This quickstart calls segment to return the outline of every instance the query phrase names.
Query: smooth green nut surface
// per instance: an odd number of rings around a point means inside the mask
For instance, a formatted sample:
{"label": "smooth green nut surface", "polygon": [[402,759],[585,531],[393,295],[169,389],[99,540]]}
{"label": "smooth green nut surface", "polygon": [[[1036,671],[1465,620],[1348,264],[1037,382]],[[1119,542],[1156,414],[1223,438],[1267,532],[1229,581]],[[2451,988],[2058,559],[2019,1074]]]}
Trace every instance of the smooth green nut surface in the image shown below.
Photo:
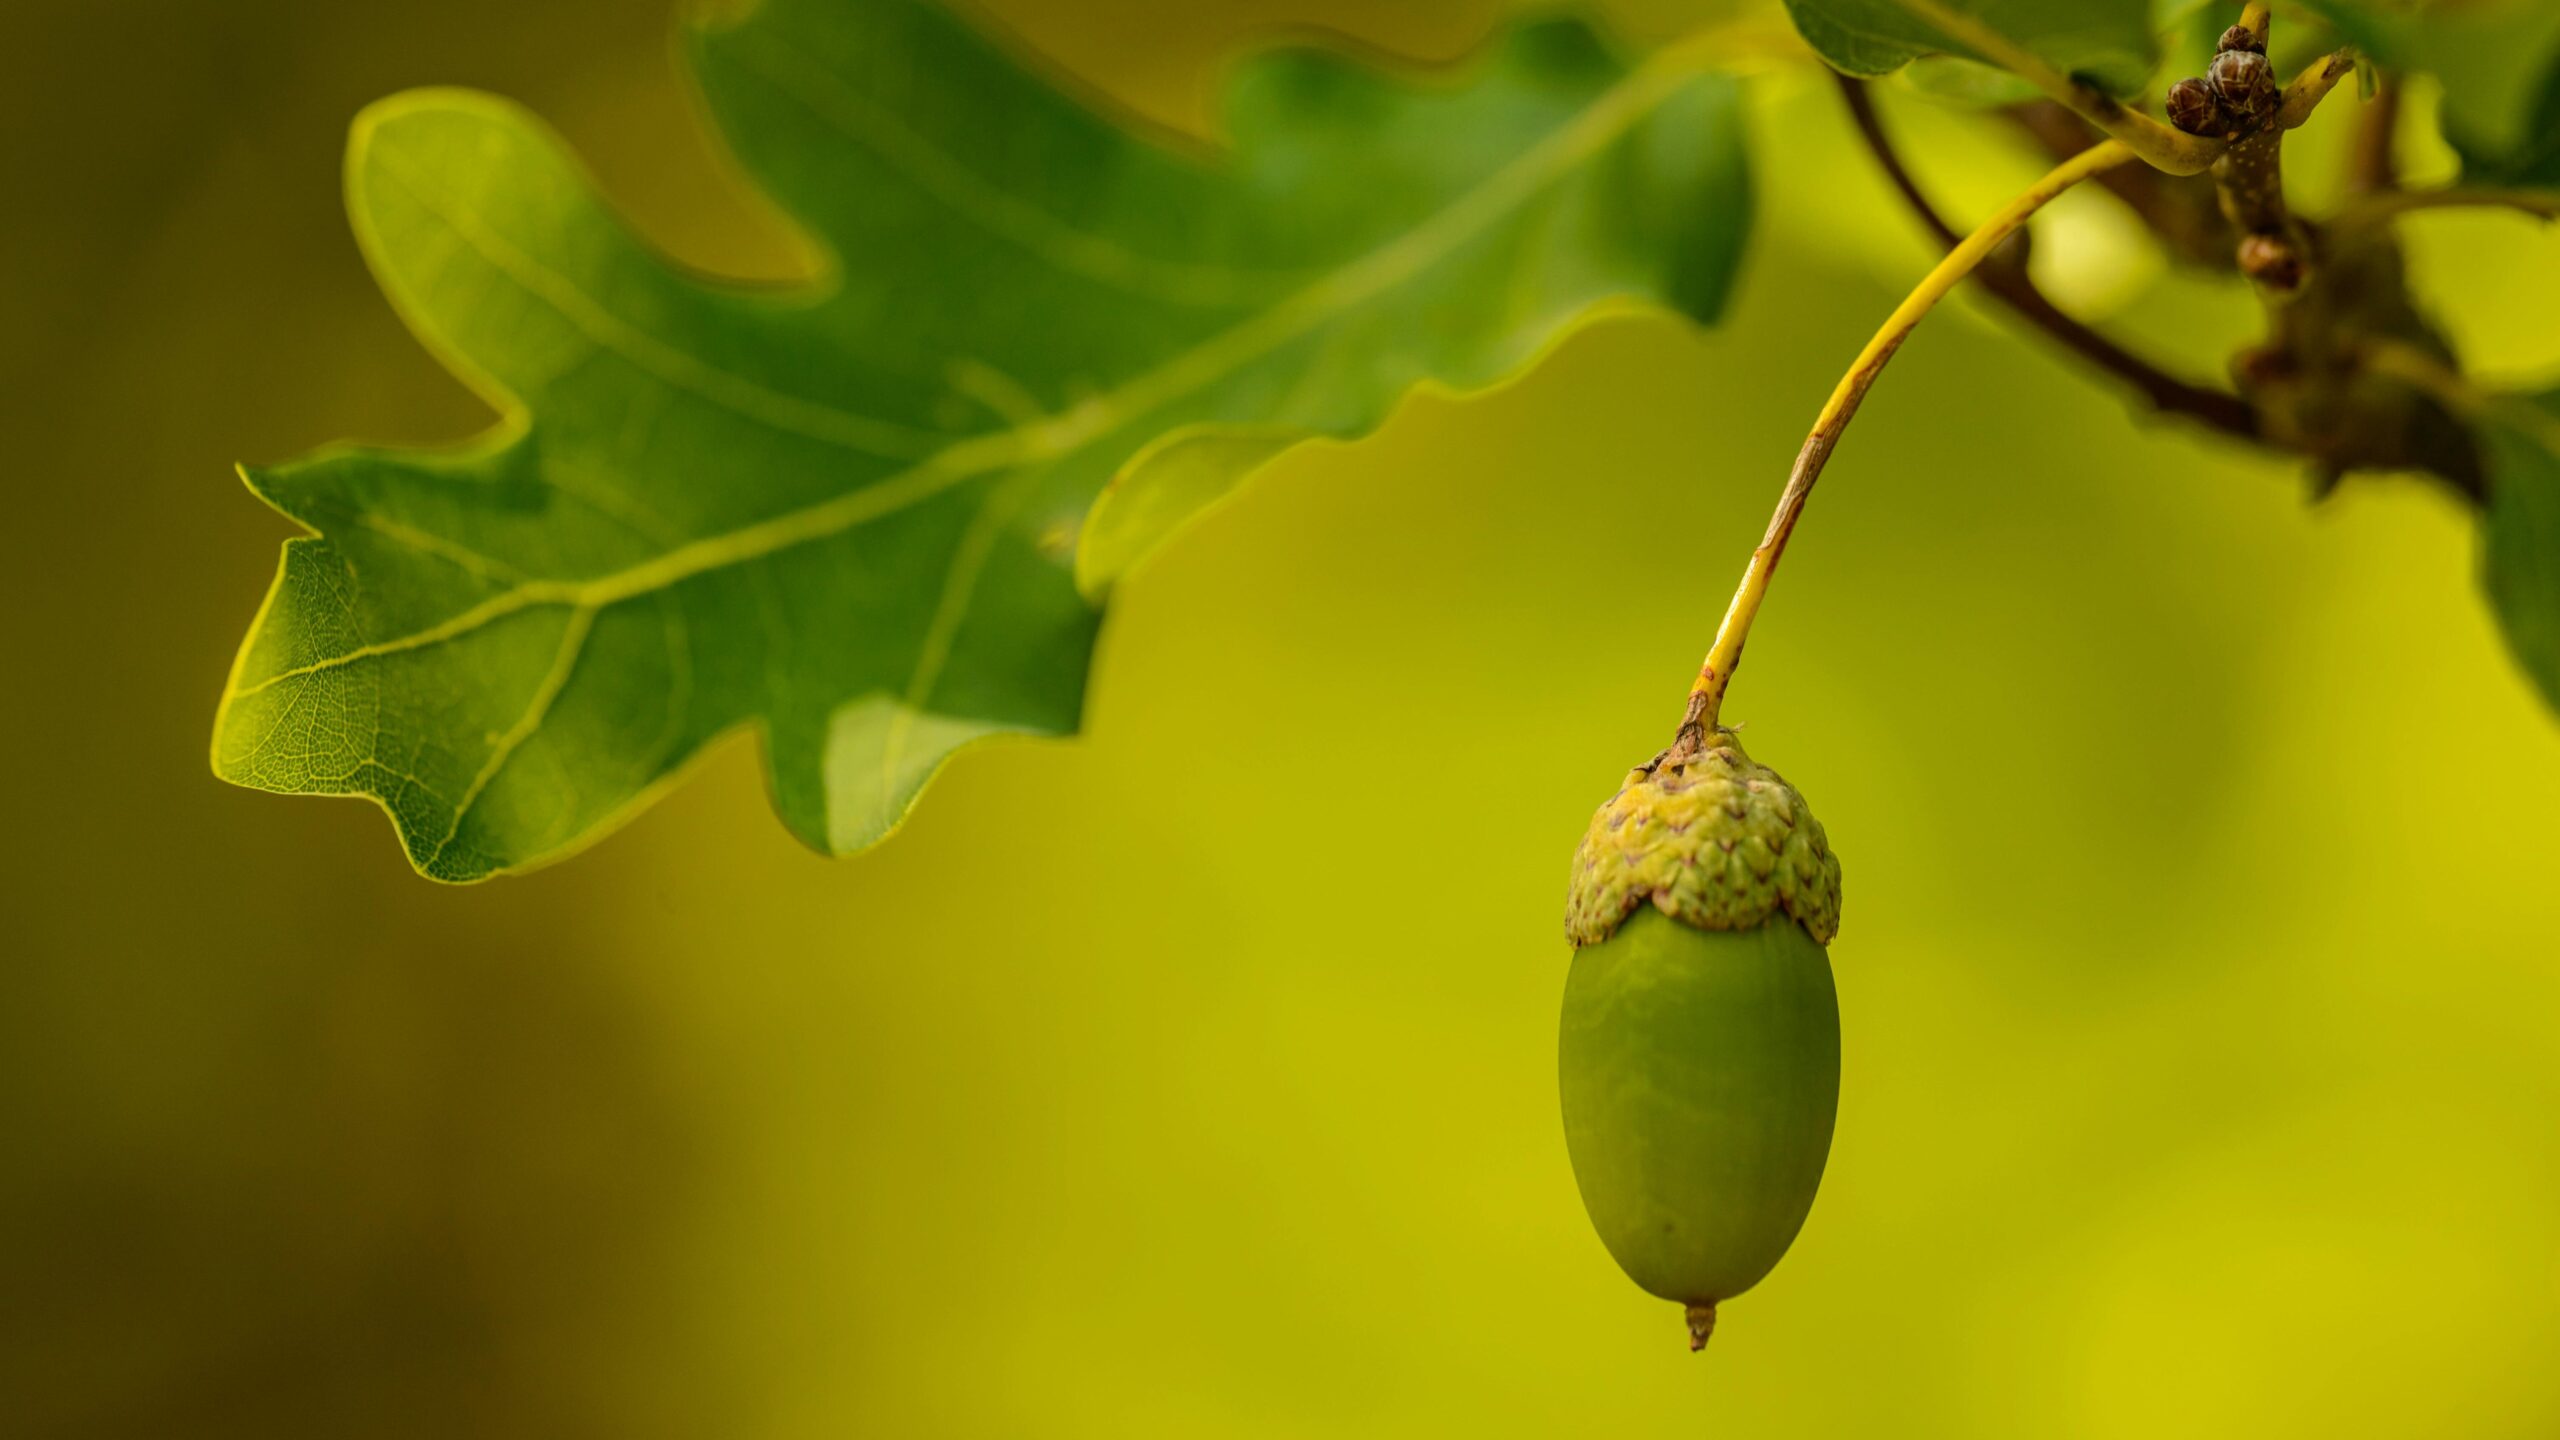
{"label": "smooth green nut surface", "polygon": [[1561,1096],[1570,1158],[1587,1211],[1609,1252],[1636,1283],[1655,1295],[1691,1306],[1693,1345],[1704,1343],[1699,1310],[1748,1290],[1778,1262],[1806,1219],[1825,1165],[1835,1118],[1840,1057],[1837,1003],[1826,951],[1798,921],[1782,913],[1744,930],[1701,930],[1648,906],[1628,916],[1608,939],[1575,951],[1563,1006],[1560,1051]]}

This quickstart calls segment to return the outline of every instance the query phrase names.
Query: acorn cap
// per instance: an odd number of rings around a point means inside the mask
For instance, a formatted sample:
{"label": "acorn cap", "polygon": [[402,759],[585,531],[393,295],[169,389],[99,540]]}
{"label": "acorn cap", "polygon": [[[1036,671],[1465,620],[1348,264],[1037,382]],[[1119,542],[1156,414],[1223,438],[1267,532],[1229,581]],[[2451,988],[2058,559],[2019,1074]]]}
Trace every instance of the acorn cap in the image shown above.
{"label": "acorn cap", "polygon": [[1774,771],[1751,760],[1729,733],[1718,733],[1704,749],[1680,759],[1667,754],[1630,772],[1623,787],[1598,810],[1575,853],[1569,893],[1566,937],[1577,947],[1601,942],[1646,901],[1676,920],[1706,930],[1751,930],[1781,913],[1801,924],[1816,941],[1827,945],[1838,931],[1842,873],[1820,824],[1799,794]]}

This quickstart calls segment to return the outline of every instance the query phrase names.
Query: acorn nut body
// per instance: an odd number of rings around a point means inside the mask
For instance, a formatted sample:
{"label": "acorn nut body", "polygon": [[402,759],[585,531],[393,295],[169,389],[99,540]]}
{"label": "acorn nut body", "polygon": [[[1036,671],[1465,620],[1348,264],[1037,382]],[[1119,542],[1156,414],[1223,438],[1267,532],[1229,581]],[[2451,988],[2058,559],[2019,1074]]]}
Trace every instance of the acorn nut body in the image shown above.
{"label": "acorn nut body", "polygon": [[1723,737],[1698,754],[1641,768],[1596,816],[1576,855],[1567,925],[1575,949],[1562,1008],[1559,1077],[1568,1153],[1587,1212],[1612,1258],[1644,1290],[1687,1307],[1693,1349],[1703,1345],[1719,1304],[1757,1284],[1785,1254],[1807,1217],[1825,1166],[1836,1112],[1840,1057],[1837,1002],[1825,946],[1838,927],[1839,865],[1801,796]]}

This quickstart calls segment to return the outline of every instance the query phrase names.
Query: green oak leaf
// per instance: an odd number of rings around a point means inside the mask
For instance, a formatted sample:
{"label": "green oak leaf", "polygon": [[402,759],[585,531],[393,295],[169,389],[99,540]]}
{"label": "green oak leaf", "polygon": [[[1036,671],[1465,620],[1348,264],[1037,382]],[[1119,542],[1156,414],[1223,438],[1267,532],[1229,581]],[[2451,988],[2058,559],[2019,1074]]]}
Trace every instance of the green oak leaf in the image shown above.
{"label": "green oak leaf", "polygon": [[2441,124],[2447,138],[2464,157],[2466,177],[2476,183],[2560,184],[2560,5],[2548,0],[2307,0],[2308,7],[2375,59],[2390,67],[2434,74],[2443,86]]}
{"label": "green oak leaf", "polygon": [[[2081,77],[2121,97],[2141,88],[2156,68],[2159,54],[2150,0],[1939,0],[1946,8],[1981,23],[2064,73]],[[1897,0],[1785,0],[1798,32],[1826,61],[1847,74],[1872,77],[1890,73],[1921,57],[1942,54],[1992,63],[1923,17],[1927,8]]]}
{"label": "green oak leaf", "polygon": [[2478,185],[2560,188],[2560,53],[2555,55],[2523,111],[2521,139],[2507,145],[2494,144],[2457,126],[2449,129],[2448,138],[2462,158],[2465,180]]}
{"label": "green oak leaf", "polygon": [[[1143,549],[1300,438],[1360,434],[1416,383],[1486,384],[1598,301],[1632,295],[1712,319],[1729,289],[1749,209],[1735,82],[1676,49],[1629,68],[1572,21],[1523,25],[1456,78],[1414,85],[1311,49],[1264,54],[1234,74],[1222,156],[1204,158],[1140,138],[1046,84],[973,28],[923,0],[766,0],[745,20],[690,29],[689,53],[712,114],[748,173],[805,227],[830,262],[822,282],[777,290],[679,273],[617,222],[553,132],[509,103],[456,90],[408,93],[365,113],[349,147],[348,204],[363,251],[411,328],[504,416],[483,439],[443,452],[344,447],[245,476],[255,492],[312,533],[292,541],[223,696],[212,753],[218,775],[262,790],[370,796],[390,814],[413,865],[436,879],[467,881],[560,858],[632,814],[717,736],[760,727],[779,814],[811,846],[846,853],[884,837],[953,750],[991,735],[1073,730],[1109,583]],[[1116,497],[1077,582],[1077,534],[1106,485]]]}
{"label": "green oak leaf", "polygon": [[2552,707],[2560,710],[2560,390],[2488,408],[2479,427],[2490,464],[2490,499],[2482,519],[2482,582],[2513,653]]}

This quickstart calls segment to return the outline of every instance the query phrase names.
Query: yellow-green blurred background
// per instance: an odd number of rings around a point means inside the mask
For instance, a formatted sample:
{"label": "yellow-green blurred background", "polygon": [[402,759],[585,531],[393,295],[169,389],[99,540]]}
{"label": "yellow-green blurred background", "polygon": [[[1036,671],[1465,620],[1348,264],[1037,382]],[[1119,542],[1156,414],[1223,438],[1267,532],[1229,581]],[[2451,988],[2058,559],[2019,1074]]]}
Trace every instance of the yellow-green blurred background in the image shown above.
{"label": "yellow-green blurred background", "polygon": [[[0,420],[8,466],[0,1007],[0,1432],[47,1437],[1569,1436],[2547,1436],[2560,1430],[2560,737],[2474,603],[2465,519],[2423,486],[2373,484],[2312,511],[2285,467],[2148,423],[2008,323],[1960,304],[1928,326],[1866,409],[1801,533],[1727,715],[1814,800],[1847,863],[1844,1102],[1829,1179],[1795,1252],[1692,1359],[1673,1311],[1624,1282],[1584,1223],[1562,1151],[1551,1076],[1564,857],[1591,807],[1666,736],[1692,666],[1816,402],[1929,250],[1851,146],[1826,81],[1773,74],[1755,92],[1763,210],[1737,315],[1711,336],[1635,319],[1587,330],[1526,381],[1484,399],[1416,399],[1370,442],[1304,451],[1121,591],[1082,739],[969,754],[880,852],[823,862],[772,820],[745,744],[587,856],[532,877],[454,891],[413,878],[373,809],[224,789],[202,758],[216,692],[286,532],[228,473],[339,437],[444,441],[487,418],[402,332],[362,271],[336,204],[339,137],[361,103],[411,83],[473,83],[522,98],[563,126],[644,230],[695,264],[775,275],[794,253],[697,135],[659,0],[20,0],[0,51]],[[1193,122],[1233,37],[1272,22],[1329,19],[1388,49],[1446,57],[1493,24],[1493,0],[1001,0],[1027,41],[1159,118]],[[2060,206],[2037,249],[2056,292],[2206,375],[2253,324],[2245,293],[2157,274],[2107,201]],[[2510,220],[2446,215],[2414,242],[2474,363],[2525,378],[2560,364],[2560,240]],[[1996,130],[1887,96],[1949,208],[1973,216],[2037,168]],[[2316,199],[2347,119],[2324,111],[2294,166]]]}

